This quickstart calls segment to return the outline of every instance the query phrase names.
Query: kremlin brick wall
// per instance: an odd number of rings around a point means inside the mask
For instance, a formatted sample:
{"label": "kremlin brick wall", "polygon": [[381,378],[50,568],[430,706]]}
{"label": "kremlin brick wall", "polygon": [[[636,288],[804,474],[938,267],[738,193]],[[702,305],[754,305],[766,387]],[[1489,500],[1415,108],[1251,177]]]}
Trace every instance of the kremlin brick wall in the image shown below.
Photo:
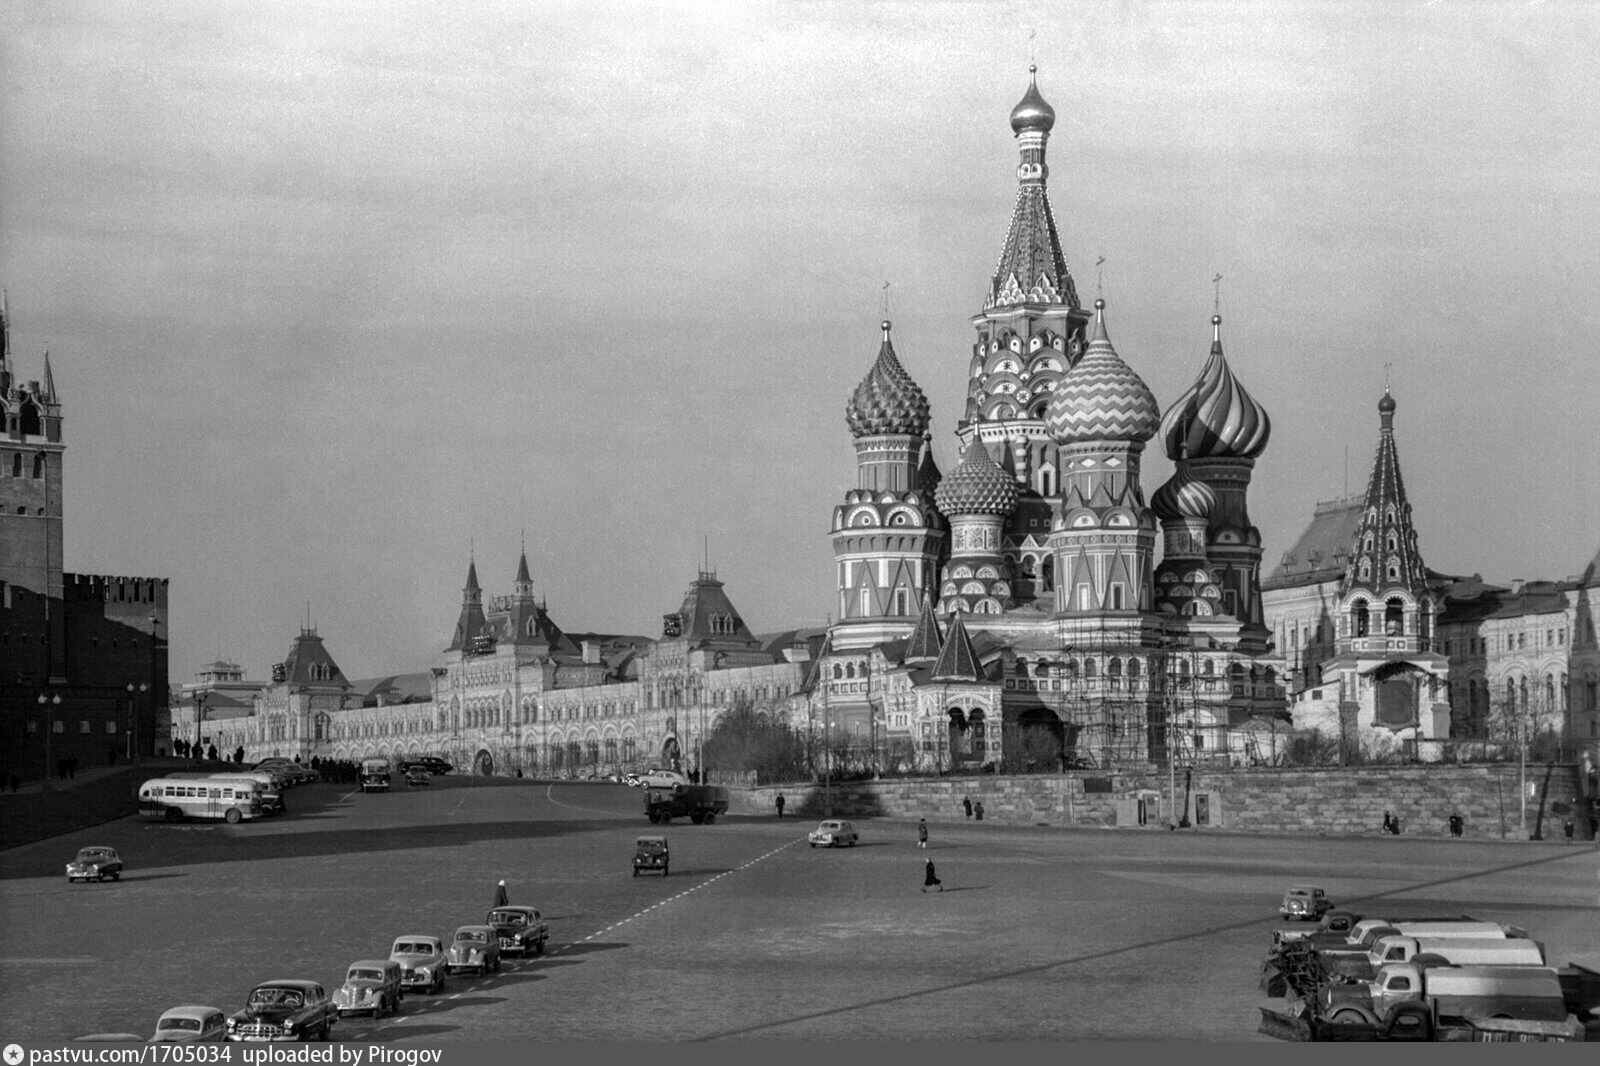
{"label": "kremlin brick wall", "polygon": [[[1459,812],[1465,820],[1464,836],[1479,839],[1525,839],[1537,831],[1546,840],[1561,839],[1566,811],[1574,811],[1575,839],[1591,840],[1576,768],[1568,764],[1528,766],[1527,830],[1518,836],[1519,776],[1516,764],[1450,766],[1432,765],[1326,769],[1195,771],[1189,786],[1191,822],[1198,820],[1194,797],[1204,796],[1208,824],[1195,826],[1201,830],[1309,835],[1361,834],[1381,831],[1386,811],[1398,815],[1405,835],[1447,836],[1449,814]],[[1138,794],[1147,797],[1145,828],[1165,829],[1169,780],[1165,774],[1117,773],[1102,775],[1076,773],[1057,776],[977,776],[834,783],[831,788],[833,814],[840,817],[926,818],[930,823],[966,821],[962,798],[982,801],[986,821],[1009,825],[1072,827],[1138,827]],[[733,814],[773,814],[776,793],[785,793],[786,814],[817,819],[825,809],[822,785],[810,784],[733,790]],[[1180,771],[1176,779],[1177,805],[1183,805],[1185,777]]]}

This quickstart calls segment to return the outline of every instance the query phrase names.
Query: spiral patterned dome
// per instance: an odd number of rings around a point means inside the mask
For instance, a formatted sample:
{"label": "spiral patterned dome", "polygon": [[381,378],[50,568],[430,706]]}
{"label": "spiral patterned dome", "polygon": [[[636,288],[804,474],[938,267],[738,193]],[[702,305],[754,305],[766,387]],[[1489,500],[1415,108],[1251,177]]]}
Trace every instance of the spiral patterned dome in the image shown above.
{"label": "spiral patterned dome", "polygon": [[882,324],[883,338],[878,357],[867,374],[851,395],[846,407],[847,424],[854,438],[878,435],[924,435],[930,423],[930,405],[927,397],[898,361],[889,338],[891,323],[885,320]]}
{"label": "spiral patterned dome", "polygon": [[1172,478],[1159,487],[1151,497],[1150,506],[1162,522],[1189,519],[1202,519],[1209,518],[1217,502],[1216,494],[1208,484],[1193,477],[1190,473],[1186,463],[1180,463]]}
{"label": "spiral patterned dome", "polygon": [[941,480],[935,494],[935,503],[946,516],[978,514],[1007,515],[1014,510],[1018,497],[1015,480],[1004,472],[975,433],[956,468]]}
{"label": "spiral patterned dome", "polygon": [[1036,128],[1047,132],[1052,129],[1055,119],[1055,111],[1042,97],[1037,88],[1036,81],[1036,66],[1030,64],[1030,86],[1022,99],[1013,109],[1010,116],[1010,124],[1015,134],[1025,129]]}
{"label": "spiral patterned dome", "polygon": [[1160,408],[1146,384],[1117,354],[1107,336],[1103,317],[1104,300],[1096,300],[1096,317],[1093,335],[1079,361],[1061,380],[1054,393],[1045,417],[1046,428],[1059,443],[1066,444],[1083,441],[1147,441],[1156,433],[1160,423]]}
{"label": "spiral patterned dome", "polygon": [[1197,380],[1166,412],[1161,421],[1161,432],[1166,455],[1175,461],[1181,458],[1256,458],[1264,451],[1270,436],[1270,420],[1265,410],[1235,379],[1224,357],[1220,340],[1220,315],[1213,317],[1214,337],[1211,353]]}

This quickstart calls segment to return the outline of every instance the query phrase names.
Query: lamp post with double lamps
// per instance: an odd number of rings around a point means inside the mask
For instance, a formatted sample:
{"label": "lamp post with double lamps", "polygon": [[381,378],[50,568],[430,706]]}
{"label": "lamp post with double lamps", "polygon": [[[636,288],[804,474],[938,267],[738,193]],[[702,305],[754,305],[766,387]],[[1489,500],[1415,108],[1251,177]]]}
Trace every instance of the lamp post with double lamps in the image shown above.
{"label": "lamp post with double lamps", "polygon": [[45,772],[40,778],[43,787],[50,788],[50,735],[56,731],[56,715],[53,710],[61,705],[61,693],[51,696],[44,693],[38,693],[38,706],[42,706],[45,711],[45,768]]}
{"label": "lamp post with double lamps", "polygon": [[125,688],[128,694],[128,719],[125,731],[127,758],[130,764],[135,762],[138,754],[137,735],[137,711],[135,703],[136,693],[141,694],[148,691],[148,683],[136,684],[130,681]]}

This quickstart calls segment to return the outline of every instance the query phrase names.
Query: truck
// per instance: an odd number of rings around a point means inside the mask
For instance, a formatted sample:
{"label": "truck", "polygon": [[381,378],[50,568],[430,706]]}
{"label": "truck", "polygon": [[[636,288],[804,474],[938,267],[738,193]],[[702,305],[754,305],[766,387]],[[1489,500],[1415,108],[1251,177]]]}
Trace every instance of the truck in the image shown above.
{"label": "truck", "polygon": [[1582,1026],[1570,1012],[1557,970],[1543,965],[1421,965],[1413,961],[1383,964],[1372,981],[1325,985],[1318,991],[1315,1015],[1335,1025],[1346,1023],[1380,1026],[1387,1024],[1400,1004],[1420,1002],[1428,1006],[1436,1026],[1471,1025],[1508,1020],[1540,1024],[1533,1030],[1553,1035],[1570,1034],[1575,1027],[1581,1038]]}
{"label": "truck", "polygon": [[729,795],[726,787],[711,785],[690,785],[681,783],[666,787],[647,786],[644,790],[644,806],[647,817],[652,824],[667,824],[675,817],[688,817],[695,824],[709,824],[729,809]]}
{"label": "truck", "polygon": [[1281,929],[1274,932],[1273,946],[1263,965],[1261,985],[1270,996],[1310,993],[1321,982],[1346,971],[1364,978],[1371,977],[1375,964],[1366,957],[1383,936],[1406,935],[1422,938],[1527,936],[1523,930],[1465,916],[1390,919],[1374,917],[1361,918],[1348,912],[1334,911],[1325,916],[1322,926],[1306,935]]}
{"label": "truck", "polygon": [[1501,931],[1500,935],[1406,936],[1393,934],[1381,936],[1365,954],[1330,955],[1323,958],[1324,972],[1333,977],[1363,981],[1371,979],[1385,964],[1407,962],[1422,956],[1457,965],[1520,965],[1543,966],[1546,962],[1542,945],[1526,937],[1507,937]]}

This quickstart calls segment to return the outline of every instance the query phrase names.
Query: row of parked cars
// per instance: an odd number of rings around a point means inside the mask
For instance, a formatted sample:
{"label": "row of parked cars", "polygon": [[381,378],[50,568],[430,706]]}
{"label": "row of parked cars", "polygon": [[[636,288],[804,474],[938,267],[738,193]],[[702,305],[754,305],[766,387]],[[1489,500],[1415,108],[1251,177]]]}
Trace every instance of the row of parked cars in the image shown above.
{"label": "row of parked cars", "polygon": [[[219,1042],[271,1042],[327,1040],[336,1023],[347,1015],[368,1014],[378,1018],[397,1012],[406,993],[443,993],[448,976],[462,973],[485,974],[499,971],[503,955],[534,957],[544,954],[549,936],[548,924],[535,907],[508,904],[491,908],[482,923],[460,926],[448,941],[429,934],[405,934],[394,939],[388,958],[360,959],[347,966],[344,983],[330,993],[320,982],[301,979],[274,979],[257,984],[248,995],[243,1009],[230,1015],[214,1006],[184,1005],[167,1010],[159,1017],[151,1042],[176,1043]],[[100,1034],[86,1039],[139,1040],[135,1034]]]}

